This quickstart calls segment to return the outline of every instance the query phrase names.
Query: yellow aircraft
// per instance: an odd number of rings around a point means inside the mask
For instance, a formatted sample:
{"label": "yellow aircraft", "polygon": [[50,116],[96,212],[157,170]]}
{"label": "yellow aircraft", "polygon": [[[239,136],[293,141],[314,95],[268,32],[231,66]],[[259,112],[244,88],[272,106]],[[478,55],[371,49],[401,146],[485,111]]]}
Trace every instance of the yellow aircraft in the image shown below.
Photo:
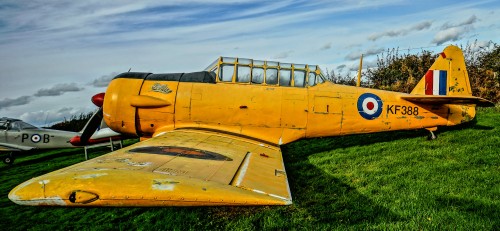
{"label": "yellow aircraft", "polygon": [[410,94],[334,84],[325,80],[318,66],[222,57],[218,59],[204,71],[192,73],[158,74],[144,73],[124,73],[117,76],[110,83],[103,99],[103,118],[109,127],[118,133],[141,136],[143,141],[123,149],[28,180],[12,190],[9,195],[9,200],[22,205],[102,206],[177,206],[232,205],[287,205],[293,203],[279,146],[303,138],[332,136],[425,128],[432,132],[439,126],[452,126],[472,120],[475,115],[475,106],[494,106],[490,101],[472,96],[462,51],[456,46],[448,46]]}

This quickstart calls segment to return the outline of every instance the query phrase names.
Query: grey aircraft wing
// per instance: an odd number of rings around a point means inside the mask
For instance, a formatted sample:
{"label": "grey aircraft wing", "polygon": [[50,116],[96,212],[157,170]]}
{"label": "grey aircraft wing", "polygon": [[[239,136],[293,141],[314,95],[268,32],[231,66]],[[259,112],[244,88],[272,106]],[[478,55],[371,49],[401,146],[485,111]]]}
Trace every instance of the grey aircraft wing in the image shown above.
{"label": "grey aircraft wing", "polygon": [[15,151],[26,151],[34,149],[34,147],[27,146],[21,145],[12,144],[6,143],[0,143],[0,151],[10,152]]}

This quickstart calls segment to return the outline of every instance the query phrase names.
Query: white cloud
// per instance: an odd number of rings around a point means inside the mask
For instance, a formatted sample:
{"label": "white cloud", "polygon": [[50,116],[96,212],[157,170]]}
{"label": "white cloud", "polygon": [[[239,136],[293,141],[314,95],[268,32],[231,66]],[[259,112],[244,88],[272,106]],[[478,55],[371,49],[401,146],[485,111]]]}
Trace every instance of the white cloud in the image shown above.
{"label": "white cloud", "polygon": [[478,18],[474,15],[473,15],[467,19],[466,20],[459,23],[455,24],[448,22],[444,23],[441,27],[441,29],[445,30],[446,29],[454,27],[457,27],[471,25],[478,21]]}
{"label": "white cloud", "polygon": [[272,57],[272,59],[279,60],[288,58],[288,57],[294,52],[290,50],[288,51],[282,52]]}
{"label": "white cloud", "polygon": [[383,52],[384,50],[384,48],[371,48],[367,50],[366,50],[363,52],[357,51],[349,53],[346,57],[347,60],[356,60],[360,59],[361,54],[363,54],[363,57],[367,57],[371,56],[376,55]]}
{"label": "white cloud", "polygon": [[432,23],[431,21],[426,21],[415,24],[409,28],[404,28],[396,30],[390,30],[378,33],[373,34],[368,37],[369,40],[374,41],[375,41],[383,37],[394,37],[403,36],[415,31],[419,31],[423,30],[428,29],[431,27]]}
{"label": "white cloud", "polygon": [[452,41],[456,41],[460,39],[465,33],[469,31],[469,28],[465,27],[453,27],[438,32],[435,36],[432,42],[438,45],[444,44],[444,43]]}
{"label": "white cloud", "polygon": [[432,42],[437,44],[438,45],[445,44],[443,43],[457,41],[464,37],[466,33],[473,30],[473,24],[477,22],[478,18],[474,15],[472,15],[472,16],[465,20],[461,22],[456,23],[456,24],[448,22],[446,22],[441,26],[441,30],[437,33],[432,41]]}
{"label": "white cloud", "polygon": [[57,84],[52,87],[47,89],[45,88],[39,90],[33,95],[38,97],[43,96],[58,96],[63,94],[66,92],[75,92],[83,90],[83,88],[79,87],[78,87],[76,83],[71,83],[67,84]]}
{"label": "white cloud", "polygon": [[118,75],[118,72],[112,72],[111,74],[105,75],[102,76],[98,78],[93,80],[90,84],[91,85],[95,87],[107,87],[110,81],[117,75]]}
{"label": "white cloud", "polygon": [[19,97],[14,99],[8,98],[6,98],[2,100],[0,100],[0,110],[6,108],[14,106],[24,105],[30,103],[31,99],[31,96],[21,96]]}
{"label": "white cloud", "polygon": [[20,115],[19,118],[24,121],[28,121],[34,125],[39,126],[49,126],[55,123],[61,122],[65,120],[70,120],[72,116],[77,116],[81,114],[85,114],[91,112],[83,108],[78,108],[66,107],[61,109],[51,110],[43,110],[30,112],[26,112]]}
{"label": "white cloud", "polygon": [[319,49],[322,50],[327,50],[331,48],[332,44],[333,43],[329,42],[325,44]]}

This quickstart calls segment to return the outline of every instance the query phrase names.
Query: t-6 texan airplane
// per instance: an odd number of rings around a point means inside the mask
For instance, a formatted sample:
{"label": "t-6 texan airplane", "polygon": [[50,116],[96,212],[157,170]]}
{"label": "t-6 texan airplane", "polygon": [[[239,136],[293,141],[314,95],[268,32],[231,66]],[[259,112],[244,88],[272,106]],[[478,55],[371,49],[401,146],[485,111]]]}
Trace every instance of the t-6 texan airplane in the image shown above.
{"label": "t-6 texan airplane", "polygon": [[472,96],[462,51],[457,47],[449,46],[444,50],[410,94],[334,84],[325,80],[318,66],[222,57],[218,59],[204,71],[192,73],[159,74],[143,73],[124,73],[115,77],[110,83],[103,99],[103,118],[109,127],[118,133],[141,136],[143,141],[108,154],[28,180],[12,190],[9,195],[9,200],[22,205],[100,206],[200,206],[223,205],[288,205],[293,202],[280,149],[280,145],[304,138],[332,136],[423,128],[433,132],[439,126],[452,126],[472,120],[475,115],[475,106],[494,106],[490,101]]}

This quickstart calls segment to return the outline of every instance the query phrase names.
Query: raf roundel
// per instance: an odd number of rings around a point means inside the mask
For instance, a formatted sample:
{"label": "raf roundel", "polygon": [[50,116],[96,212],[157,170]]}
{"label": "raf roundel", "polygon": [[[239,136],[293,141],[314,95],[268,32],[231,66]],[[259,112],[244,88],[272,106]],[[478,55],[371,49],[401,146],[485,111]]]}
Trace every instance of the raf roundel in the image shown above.
{"label": "raf roundel", "polygon": [[31,141],[35,143],[37,143],[41,140],[41,136],[39,134],[35,134],[31,136]]}
{"label": "raf roundel", "polygon": [[372,120],[380,116],[382,109],[383,103],[381,99],[377,95],[370,93],[365,93],[359,96],[357,103],[357,108],[360,115],[364,118],[370,120]]}

